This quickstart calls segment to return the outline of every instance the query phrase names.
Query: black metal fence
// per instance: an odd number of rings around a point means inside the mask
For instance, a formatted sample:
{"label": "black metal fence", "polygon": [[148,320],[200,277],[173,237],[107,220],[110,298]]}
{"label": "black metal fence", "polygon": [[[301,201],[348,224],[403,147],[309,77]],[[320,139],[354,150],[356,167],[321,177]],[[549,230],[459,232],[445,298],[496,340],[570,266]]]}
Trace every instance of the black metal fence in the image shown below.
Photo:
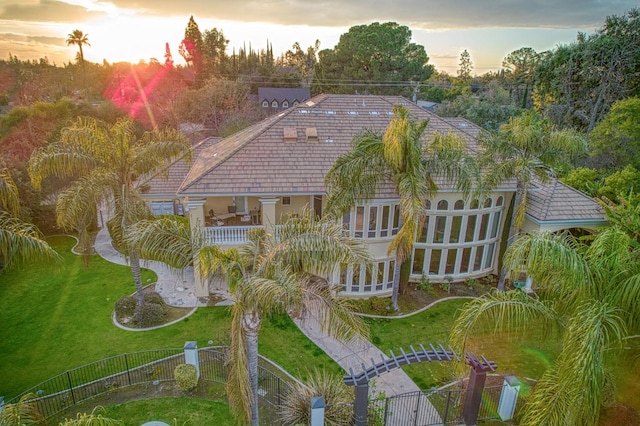
{"label": "black metal fence", "polygon": [[[367,425],[374,426],[394,426],[415,425],[419,426],[440,425],[457,425],[464,424],[462,414],[466,393],[466,389],[454,389],[436,390],[429,392],[417,391],[394,396],[389,398],[373,399],[369,401],[368,408]],[[484,387],[482,402],[479,413],[478,420],[484,420],[499,419],[497,412],[502,386]],[[344,418],[338,419],[338,423],[346,425],[352,424],[353,404],[341,404],[341,410],[333,410],[334,413],[340,413]]]}
{"label": "black metal fence", "polygon": [[[174,380],[174,370],[177,365],[185,363],[184,349],[164,349],[158,350],[122,354],[82,366],[53,377],[35,386],[12,399],[7,403],[17,403],[25,394],[32,394],[36,397],[29,402],[36,404],[39,411],[47,420],[82,402],[101,395],[131,386],[149,383],[157,384],[161,382]],[[280,371],[267,360],[260,357],[259,364],[259,389],[260,401],[273,406],[279,406],[289,392],[293,390],[292,384],[295,380]],[[211,347],[197,350],[200,369],[200,380],[222,383],[226,383],[228,368],[226,364],[227,352],[225,347]]]}

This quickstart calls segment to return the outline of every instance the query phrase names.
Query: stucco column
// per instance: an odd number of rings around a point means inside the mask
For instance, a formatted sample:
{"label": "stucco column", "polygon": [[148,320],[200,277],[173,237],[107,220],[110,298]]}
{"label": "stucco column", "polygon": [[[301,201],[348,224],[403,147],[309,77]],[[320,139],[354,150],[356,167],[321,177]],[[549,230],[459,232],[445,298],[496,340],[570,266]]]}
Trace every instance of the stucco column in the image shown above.
{"label": "stucco column", "polygon": [[[204,226],[205,218],[204,206],[206,201],[205,199],[190,199],[185,202],[189,219],[192,238],[196,234],[198,229]],[[196,297],[208,297],[209,295],[208,285],[198,271],[194,266],[194,275],[195,293]]]}
{"label": "stucco column", "polygon": [[262,223],[265,227],[266,232],[273,233],[275,229],[276,221],[276,204],[278,200],[277,198],[260,198],[259,201],[261,203],[262,217]]}

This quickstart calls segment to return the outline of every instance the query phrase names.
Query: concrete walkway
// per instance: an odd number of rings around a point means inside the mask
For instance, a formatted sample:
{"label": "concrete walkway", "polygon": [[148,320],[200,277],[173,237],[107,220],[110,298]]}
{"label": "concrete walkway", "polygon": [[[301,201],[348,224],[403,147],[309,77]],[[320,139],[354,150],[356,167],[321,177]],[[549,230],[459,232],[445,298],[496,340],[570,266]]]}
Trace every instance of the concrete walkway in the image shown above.
{"label": "concrete walkway", "polygon": [[[342,343],[322,331],[320,325],[315,316],[311,314],[303,320],[294,320],[297,325],[303,333],[343,368],[348,374],[351,368],[357,374],[381,361],[381,357],[388,358],[382,351],[368,341],[356,343]],[[195,307],[208,305],[208,299],[200,299],[195,296],[195,290],[193,268],[186,268],[182,274],[176,273],[160,262],[143,260],[140,266],[153,270],[157,275],[156,290],[169,305],[179,307]],[[370,396],[381,395],[390,397],[420,390],[402,369],[395,369],[376,378],[370,385]],[[97,233],[95,244],[95,250],[102,257],[111,262],[123,265],[128,265],[126,258],[114,249],[106,226]],[[221,286],[212,283],[209,290],[219,302],[215,305],[228,305],[232,303],[230,294]],[[417,413],[421,419],[429,418],[428,424],[435,424],[442,423],[434,408],[430,404],[420,408],[421,413]],[[393,413],[386,425],[403,425],[400,420],[395,421]],[[399,407],[398,414],[408,408]],[[412,412],[416,407],[411,407]]]}
{"label": "concrete walkway", "polygon": [[[208,306],[209,299],[200,299],[195,296],[194,276],[192,267],[185,268],[181,273],[172,270],[163,263],[155,261],[141,260],[141,266],[145,268],[153,270],[157,275],[157,281],[155,285],[155,290],[162,296],[166,303],[172,306],[190,308],[201,306]],[[98,232],[95,242],[95,251],[102,257],[111,262],[122,265],[129,265],[127,259],[113,247],[112,242],[107,229],[104,227]],[[210,291],[219,302],[214,305],[229,305],[231,302],[231,295],[220,286],[211,285]],[[150,283],[142,283],[145,285]]]}

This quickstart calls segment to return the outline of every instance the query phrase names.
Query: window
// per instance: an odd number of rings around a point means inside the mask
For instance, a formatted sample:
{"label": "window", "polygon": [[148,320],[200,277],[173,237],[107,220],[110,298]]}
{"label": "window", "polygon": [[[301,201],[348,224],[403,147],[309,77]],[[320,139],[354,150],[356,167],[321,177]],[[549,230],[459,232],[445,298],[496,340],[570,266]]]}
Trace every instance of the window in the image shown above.
{"label": "window", "polygon": [[[445,197],[431,200],[427,207],[427,214],[424,225],[417,228],[410,268],[412,278],[416,279],[423,274],[428,274],[431,279],[443,280],[448,276],[458,280],[480,275],[494,269],[504,201],[502,197],[475,199],[466,204],[462,199],[450,199]],[[434,210],[429,209],[432,205]]]}
{"label": "window", "polygon": [[291,197],[289,196],[283,196],[281,200],[282,200],[282,205],[285,206],[290,206],[291,204]]}
{"label": "window", "polygon": [[399,209],[397,204],[384,204],[380,205],[356,206],[355,211],[355,215],[343,216],[343,225],[345,230],[352,231],[352,235],[356,238],[365,238],[369,239],[382,238],[388,238],[397,234],[399,227]]}
{"label": "window", "polygon": [[298,101],[294,101],[293,104],[293,106],[296,106],[300,103]]}
{"label": "window", "polygon": [[377,215],[378,207],[376,206],[371,206],[369,210],[369,218],[368,237],[371,238],[375,238],[376,236],[377,222]]}
{"label": "window", "polygon": [[267,108],[269,105],[268,101],[266,100],[265,99],[262,103],[262,107],[265,108]]}
{"label": "window", "polygon": [[415,249],[414,252],[413,260],[412,265],[412,273],[414,274],[421,275],[424,268],[425,249]]}
{"label": "window", "polygon": [[272,101],[271,105],[273,108],[277,108],[278,106],[278,102],[279,101],[276,100]]}
{"label": "window", "polygon": [[288,108],[289,106],[289,105],[288,101],[284,100],[286,101],[283,101],[282,106],[284,108]]}

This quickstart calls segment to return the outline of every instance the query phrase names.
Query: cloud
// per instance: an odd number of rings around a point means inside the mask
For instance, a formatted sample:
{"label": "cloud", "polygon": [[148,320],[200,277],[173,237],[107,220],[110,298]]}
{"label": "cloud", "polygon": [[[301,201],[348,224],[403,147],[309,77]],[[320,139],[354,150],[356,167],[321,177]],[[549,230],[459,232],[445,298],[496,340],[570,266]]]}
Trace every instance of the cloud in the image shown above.
{"label": "cloud", "polygon": [[85,7],[71,4],[62,1],[48,0],[22,1],[18,0],[4,0],[0,6],[0,19],[5,20],[33,22],[82,22],[103,15],[102,13],[90,11]]}
{"label": "cloud", "polygon": [[[317,0],[313,1],[303,0],[221,0],[205,2],[198,0],[137,0],[134,6],[147,14],[185,16],[185,25],[190,13],[197,19],[213,19],[239,21],[265,22],[278,24],[338,27],[351,26],[365,23],[394,21],[413,28],[437,30],[467,28],[575,28],[594,29],[601,26],[607,15],[620,14],[638,5],[635,0],[613,0],[609,1],[591,0],[533,0],[529,1],[495,0],[489,2],[473,0],[451,0],[444,2],[437,0],[397,0],[393,2],[385,0]],[[130,0],[113,0],[114,5],[124,8],[132,8]]]}

